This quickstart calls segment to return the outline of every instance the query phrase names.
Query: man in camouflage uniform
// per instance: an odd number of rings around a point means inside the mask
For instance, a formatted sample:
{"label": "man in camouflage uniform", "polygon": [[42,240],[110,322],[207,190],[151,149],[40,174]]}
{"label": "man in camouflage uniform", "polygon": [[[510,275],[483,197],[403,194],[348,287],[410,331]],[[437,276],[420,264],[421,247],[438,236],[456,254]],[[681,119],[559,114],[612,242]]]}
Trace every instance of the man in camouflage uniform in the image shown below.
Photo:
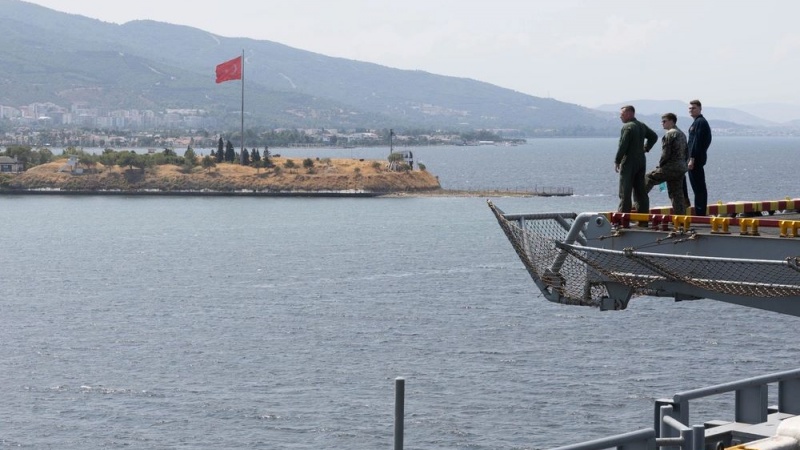
{"label": "man in camouflage uniform", "polygon": [[646,189],[645,181],[646,161],[645,153],[649,151],[655,144],[658,138],[655,132],[645,124],[638,121],[635,117],[635,110],[633,106],[627,105],[620,108],[620,118],[624,125],[622,126],[618,149],[615,158],[615,171],[620,174],[619,185],[619,196],[620,200],[618,211],[625,213],[632,212],[631,193],[635,197],[638,213],[649,213],[649,199]]}
{"label": "man in camouflage uniform", "polygon": [[662,116],[662,126],[666,131],[662,139],[662,151],[658,166],[646,176],[646,187],[648,194],[654,186],[666,181],[668,194],[671,201],[674,215],[684,215],[688,206],[685,202],[686,195],[683,186],[687,165],[686,159],[687,145],[687,136],[676,126],[677,118],[674,113],[667,113]]}

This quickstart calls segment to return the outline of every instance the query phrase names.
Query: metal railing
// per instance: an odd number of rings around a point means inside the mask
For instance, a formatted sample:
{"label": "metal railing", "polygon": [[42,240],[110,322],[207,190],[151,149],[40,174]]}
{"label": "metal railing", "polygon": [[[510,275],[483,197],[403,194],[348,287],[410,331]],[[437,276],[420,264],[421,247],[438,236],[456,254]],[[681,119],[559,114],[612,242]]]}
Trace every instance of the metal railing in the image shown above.
{"label": "metal railing", "polygon": [[654,429],[644,429],[632,432],[586,442],[567,446],[559,447],[554,450],[598,450],[612,448],[616,448],[620,450],[654,450],[656,447],[656,437]]}
{"label": "metal railing", "polygon": [[671,405],[674,409],[674,417],[682,423],[689,423],[690,417],[689,401],[731,392],[735,392],[735,422],[750,424],[760,423],[766,421],[769,413],[768,402],[768,384],[778,383],[778,399],[777,412],[796,415],[800,413],[800,368],[787,371],[780,372],[692,390],[676,393],[671,400],[667,399],[660,399],[655,401],[656,416],[654,421],[655,429],[659,431],[658,413],[663,405]]}
{"label": "metal railing", "polygon": [[663,447],[679,448],[683,450],[703,450],[705,446],[705,427],[701,425],[688,426],[689,420],[689,401],[732,392],[735,392],[735,422],[746,424],[756,424],[768,421],[768,414],[772,411],[768,406],[768,385],[774,383],[778,384],[778,403],[776,412],[795,415],[800,414],[800,369],[795,369],[677,393],[670,399],[655,400],[654,427],[577,444],[559,447],[555,450],[599,450],[613,448],[624,450],[652,450]]}

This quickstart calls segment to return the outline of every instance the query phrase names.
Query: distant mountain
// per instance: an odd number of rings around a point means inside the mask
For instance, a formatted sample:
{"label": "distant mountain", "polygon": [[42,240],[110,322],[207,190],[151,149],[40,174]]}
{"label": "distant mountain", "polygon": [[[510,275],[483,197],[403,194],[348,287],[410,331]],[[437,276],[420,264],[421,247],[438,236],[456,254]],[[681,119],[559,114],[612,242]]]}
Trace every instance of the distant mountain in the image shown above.
{"label": "distant mountain", "polygon": [[56,11],[18,0],[0,0],[0,105],[17,107],[38,102],[49,102],[68,108],[77,105],[109,109],[204,109],[219,120],[219,127],[237,128],[241,105],[240,82],[214,83],[214,66],[245,52],[245,126],[325,128],[382,127],[429,129],[517,129],[528,135],[610,135],[618,132],[619,124],[615,114],[530,95],[470,79],[441,76],[420,71],[402,70],[298,50],[275,42],[218,36],[199,29],[151,21],[135,21],[120,25]]}
{"label": "distant mountain", "polygon": [[[596,109],[603,111],[613,111],[618,112],[621,106],[628,104],[632,105],[636,108],[637,116],[660,116],[667,112],[675,113],[678,117],[679,128],[683,124],[691,123],[692,120],[688,113],[688,102],[676,100],[631,100],[621,103],[600,105]],[[718,107],[703,105],[703,114],[710,123],[715,122],[719,126],[726,124],[735,124],[753,127],[767,127],[780,125],[779,123],[762,118],[738,109]]]}
{"label": "distant mountain", "polygon": [[800,122],[800,105],[780,103],[749,103],[735,106],[738,109],[753,112],[759,116],[774,122],[786,125],[792,125],[797,126],[797,123]]}

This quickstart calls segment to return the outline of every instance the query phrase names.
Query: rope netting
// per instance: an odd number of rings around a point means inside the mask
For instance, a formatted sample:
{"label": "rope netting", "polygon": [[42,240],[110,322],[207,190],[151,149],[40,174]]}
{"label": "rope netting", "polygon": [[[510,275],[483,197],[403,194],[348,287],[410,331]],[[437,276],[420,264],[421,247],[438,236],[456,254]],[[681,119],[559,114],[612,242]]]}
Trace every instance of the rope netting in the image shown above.
{"label": "rope netting", "polygon": [[634,288],[640,291],[651,288],[655,282],[681,282],[711,292],[737,296],[771,298],[796,296],[800,295],[800,275],[797,258],[791,258],[781,261],[712,258],[706,257],[673,255],[628,251],[614,251],[573,245],[559,244],[558,246],[593,269],[609,279]]}
{"label": "rope netting", "polygon": [[568,256],[557,273],[550,272],[550,268],[561,252],[554,243],[564,241],[567,236],[570,227],[575,218],[574,214],[528,215],[516,220],[507,220],[495,206],[489,203],[497,218],[500,225],[529,274],[550,300],[565,304],[599,307],[601,298],[609,296],[605,286],[592,276],[592,270],[585,262],[574,256]]}
{"label": "rope netting", "polygon": [[659,289],[665,289],[664,283],[675,282],[687,284],[711,294],[716,293],[737,296],[772,298],[800,296],[800,258],[788,258],[784,261],[720,258],[650,253],[628,249],[624,251],[610,250],[582,245],[580,235],[574,244],[564,244],[576,215],[571,214],[506,215],[489,202],[490,207],[495,214],[501,227],[530,275],[549,300],[565,304],[599,306],[602,299],[609,296],[605,282],[613,281],[633,289],[633,296],[655,295]]}

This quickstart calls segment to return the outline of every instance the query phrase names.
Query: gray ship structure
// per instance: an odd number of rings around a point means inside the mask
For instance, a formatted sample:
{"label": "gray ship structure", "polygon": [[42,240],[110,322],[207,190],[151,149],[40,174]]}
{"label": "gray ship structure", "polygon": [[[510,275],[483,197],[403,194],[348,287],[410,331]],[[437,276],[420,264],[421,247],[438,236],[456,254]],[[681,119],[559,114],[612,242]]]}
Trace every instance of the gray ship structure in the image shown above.
{"label": "gray ship structure", "polygon": [[[602,310],[626,309],[634,298],[642,296],[671,298],[677,301],[708,299],[800,317],[800,198],[773,201],[720,203],[708,207],[709,216],[677,215],[669,208],[653,208],[649,214],[608,212],[586,213],[507,214],[489,200],[488,205],[521,261],[545,299],[556,303],[596,307]],[[690,450],[735,448],[759,450],[800,450],[800,368],[679,393],[670,398],[655,401],[653,428],[559,448],[560,450],[639,449],[668,448]],[[734,421],[709,420],[693,425],[689,414],[691,401],[727,393],[735,393]],[[771,386],[777,387],[778,405],[768,406],[768,393]]]}

